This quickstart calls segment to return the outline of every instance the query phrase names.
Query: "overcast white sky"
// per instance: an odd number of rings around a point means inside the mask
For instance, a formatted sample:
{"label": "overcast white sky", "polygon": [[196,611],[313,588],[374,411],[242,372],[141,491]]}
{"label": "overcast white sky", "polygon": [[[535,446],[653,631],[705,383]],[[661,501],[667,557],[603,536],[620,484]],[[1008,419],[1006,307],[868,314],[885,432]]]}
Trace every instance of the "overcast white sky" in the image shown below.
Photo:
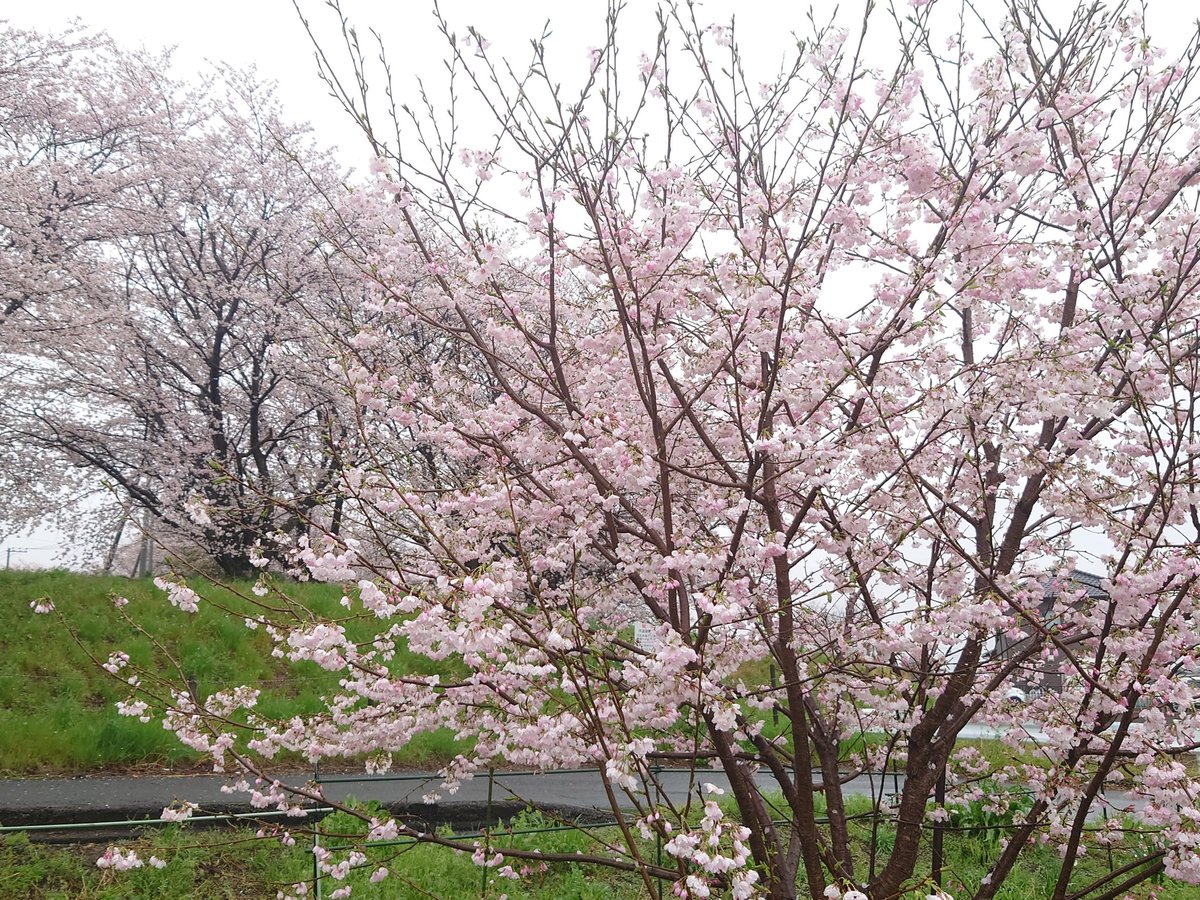
{"label": "overcast white sky", "polygon": [[[149,0],[0,0],[0,18],[17,26],[51,32],[64,30],[75,18],[90,28],[108,31],[121,46],[153,50],[176,47],[174,75],[183,79],[205,67],[206,60],[226,62],[238,67],[255,66],[262,77],[279,82],[279,93],[289,119],[312,122],[319,144],[340,147],[343,163],[361,170],[368,159],[365,146],[317,77],[311,47],[291,0],[207,0],[191,3]],[[565,76],[583,73],[589,48],[602,42],[607,0],[441,0],[442,12],[458,32],[475,25],[498,51],[524,62],[529,39],[539,35],[546,20],[552,22],[551,63],[565,63]],[[377,28],[385,38],[398,87],[410,90],[416,75],[438,76],[446,48],[432,17],[433,0],[342,0],[344,9],[365,37],[368,27]],[[772,65],[790,45],[789,32],[805,32],[805,0],[696,0],[699,21],[726,22],[736,12],[739,43],[750,58]],[[1147,0],[1150,29],[1158,42],[1178,51],[1192,32],[1196,13],[1187,0]],[[650,0],[629,0],[623,19],[620,48],[627,59],[653,47],[655,3]],[[42,530],[23,536],[0,536],[0,566],[7,546],[28,547],[31,551],[12,558],[15,565],[51,565],[60,535]],[[337,40],[333,19],[322,0],[300,0],[303,9],[332,50]],[[852,31],[861,20],[865,0],[843,0],[838,22]],[[826,21],[840,7],[831,0],[814,0],[812,6],[818,21]],[[1069,16],[1075,0],[1043,0],[1042,6],[1057,16]],[[1003,0],[974,0],[977,9],[1002,11]],[[888,22],[879,22],[880,34],[889,32]],[[958,0],[935,0],[956,8]],[[888,0],[879,0],[883,14]],[[910,0],[895,0],[902,8]]]}
{"label": "overcast white sky", "polygon": [[[182,3],[165,0],[0,0],[0,16],[19,26],[48,31],[63,30],[75,17],[91,27],[106,30],[125,47],[176,47],[175,75],[184,76],[203,67],[205,60],[222,61],[240,67],[255,65],[262,76],[279,82],[281,96],[291,119],[313,122],[321,144],[341,146],[348,162],[361,163],[364,157],[341,112],[317,78],[312,49],[291,0],[206,0],[202,3]],[[459,33],[475,25],[497,49],[524,60],[528,39],[538,36],[547,20],[554,26],[551,49],[564,59],[573,56],[581,71],[587,49],[602,42],[607,3],[597,0],[441,0],[442,12]],[[433,21],[433,0],[343,0],[343,8],[365,38],[368,27],[374,27],[386,38],[390,61],[401,84],[411,84],[416,74],[439,74],[446,46]],[[739,33],[762,35],[776,55],[785,48],[786,31],[803,28],[802,4],[724,0],[701,0],[702,19],[725,21],[736,10]],[[652,48],[654,2],[634,0],[622,16],[635,51],[643,50],[639,37],[645,36],[646,49]],[[307,17],[335,50],[334,19],[322,0],[300,0]],[[851,0],[853,15],[848,24],[861,17],[861,2]],[[815,6],[829,16],[835,4],[818,0]]]}
{"label": "overcast white sky", "polygon": [[[0,16],[19,26],[61,31],[75,17],[91,27],[106,30],[122,45],[156,50],[176,46],[176,75],[183,76],[202,68],[206,59],[257,67],[261,75],[279,82],[281,96],[291,119],[311,121],[322,144],[342,146],[344,162],[362,165],[364,152],[342,113],[317,79],[310,45],[290,0],[206,0],[200,4],[161,0],[0,0]],[[441,0],[442,11],[459,32],[474,24],[497,49],[523,60],[528,39],[537,36],[548,19],[553,26],[552,52],[582,70],[587,49],[601,42],[607,0]],[[446,49],[432,19],[433,0],[343,0],[343,8],[364,34],[370,25],[382,32],[400,85],[411,85],[414,75],[438,73]],[[739,42],[753,54],[776,62],[788,44],[788,32],[803,31],[808,4],[801,0],[697,0],[698,19],[725,23],[736,12]],[[1181,41],[1196,14],[1187,0],[1148,0],[1151,29],[1165,42]],[[654,1],[630,0],[624,15],[622,48],[632,57],[653,45]],[[865,0],[815,0],[811,4],[819,21],[835,14],[852,30],[861,19]],[[299,0],[307,16],[333,44],[332,19],[322,0]],[[1043,0],[1043,7],[1067,16],[1075,0]],[[1001,10],[1003,0],[976,0],[976,8]],[[878,30],[886,34],[889,25],[881,20]],[[909,0],[895,0],[902,9]],[[879,0],[880,14],[888,1]],[[942,0],[955,8],[956,0]]]}

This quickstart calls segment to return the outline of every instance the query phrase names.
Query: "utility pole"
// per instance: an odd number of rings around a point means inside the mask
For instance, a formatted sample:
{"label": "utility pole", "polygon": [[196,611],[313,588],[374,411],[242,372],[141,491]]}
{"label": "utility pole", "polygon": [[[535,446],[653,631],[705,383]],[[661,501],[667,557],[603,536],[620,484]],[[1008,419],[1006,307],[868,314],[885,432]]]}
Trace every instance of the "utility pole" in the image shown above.
{"label": "utility pole", "polygon": [[141,542],[139,552],[131,577],[137,578],[154,576],[154,542],[151,534],[152,514],[148,508],[143,510],[141,529]]}
{"label": "utility pole", "polygon": [[14,554],[19,554],[28,552],[28,548],[7,547],[6,550],[6,558],[5,569],[8,570],[11,568],[11,559]]}
{"label": "utility pole", "polygon": [[104,570],[104,574],[111,574],[125,529],[129,519],[128,513],[123,511],[116,530],[105,559]]}
{"label": "utility pole", "polygon": [[153,577],[155,564],[154,557],[154,541],[151,534],[151,529],[152,517],[150,509],[146,508],[143,512],[143,529],[145,544],[146,577]]}

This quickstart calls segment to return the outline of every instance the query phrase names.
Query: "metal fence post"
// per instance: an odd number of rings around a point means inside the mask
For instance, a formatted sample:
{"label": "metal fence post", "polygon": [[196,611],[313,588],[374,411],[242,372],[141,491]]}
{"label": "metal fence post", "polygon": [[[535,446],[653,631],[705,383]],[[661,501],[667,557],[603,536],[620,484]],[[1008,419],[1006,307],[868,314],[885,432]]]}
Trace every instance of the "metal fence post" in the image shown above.
{"label": "metal fence post", "polygon": [[[1107,863],[1110,874],[1114,871],[1114,865],[1113,850],[1110,842],[1106,840],[1106,847]],[[1102,804],[1102,816],[1106,827],[1109,820],[1108,804],[1102,794],[1101,800]],[[1106,829],[1106,839],[1108,836]]]}
{"label": "metal fence post", "polygon": [[[659,764],[655,764],[652,769],[654,779],[655,799],[654,812],[656,816],[661,816],[662,798],[661,773],[663,767]],[[662,866],[663,845],[662,840],[662,822],[656,820],[655,825],[656,855],[656,864],[661,870]],[[661,898],[663,885],[663,879],[660,874],[657,879],[659,894]]]}
{"label": "metal fence post", "polygon": [[[939,889],[942,887],[942,879],[944,840],[944,830],[940,817],[933,824],[932,850],[931,854],[932,872],[934,882]],[[944,807],[946,792],[946,771],[944,766],[938,776],[935,788],[935,803],[940,807]]]}
{"label": "metal fence post", "polygon": [[[315,823],[313,831],[313,855],[314,877],[314,893],[316,900],[321,900],[322,894],[320,866],[316,851],[319,846],[319,823]],[[319,760],[314,762],[314,770],[313,779],[318,788],[320,788],[320,775]]]}
{"label": "metal fence post", "polygon": [[490,829],[492,820],[494,777],[494,767],[489,766],[488,773],[488,792],[483,829],[485,856],[484,863],[481,867],[482,872],[481,881],[481,900],[487,896],[488,875],[488,857],[490,853]]}
{"label": "metal fence post", "polygon": [[[880,807],[882,803],[886,782],[886,768],[880,775],[880,791],[878,797],[875,793],[874,786],[874,773],[868,769],[867,775],[872,805],[872,819],[871,834],[869,844],[869,868],[868,877],[872,882],[875,877],[877,853],[877,841],[880,822]],[[888,760],[888,765],[892,764]]]}
{"label": "metal fence post", "polygon": [[319,846],[319,824],[313,831],[313,863],[314,893],[316,900],[321,900],[322,894],[320,866],[318,856],[316,851]]}

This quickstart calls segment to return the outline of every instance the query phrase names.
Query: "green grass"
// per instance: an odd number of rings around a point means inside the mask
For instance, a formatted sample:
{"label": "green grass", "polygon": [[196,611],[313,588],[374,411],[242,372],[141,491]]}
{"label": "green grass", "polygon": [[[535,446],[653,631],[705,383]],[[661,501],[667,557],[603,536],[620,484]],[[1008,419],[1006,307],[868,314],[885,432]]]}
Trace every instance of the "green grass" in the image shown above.
{"label": "green grass", "polygon": [[[323,696],[336,690],[338,676],[310,663],[291,664],[269,657],[270,641],[264,631],[246,629],[241,616],[254,610],[246,600],[202,581],[192,583],[204,599],[195,616],[174,609],[151,581],[63,572],[0,571],[0,774],[71,773],[143,766],[188,766],[199,759],[161,727],[118,715],[113,704],[127,695],[123,684],[102,671],[73,639],[56,615],[34,615],[29,602],[48,597],[87,650],[101,662],[117,648],[129,653],[133,663],[166,671],[166,661],[149,637],[133,632],[112,604],[113,595],[129,598],[128,613],[167,648],[185,674],[195,675],[201,696],[241,683],[263,688],[257,711],[278,719],[320,711]],[[465,748],[448,731],[418,736],[394,760],[400,767],[437,767]],[[287,583],[285,593],[308,610],[328,616],[345,616],[340,585]],[[1044,763],[1034,746],[1015,750],[999,740],[971,740],[995,766],[1013,762]],[[394,670],[422,674],[445,673],[450,664],[410,654],[398,649]],[[788,736],[787,719],[756,711],[750,718],[762,718],[766,737]],[[865,745],[883,742],[883,735],[869,734],[846,742],[844,759],[856,758]],[[373,620],[350,621],[349,633],[360,640],[369,636]],[[766,662],[742,675],[769,680]],[[214,606],[214,599],[238,613],[234,617]],[[250,595],[250,583],[233,585],[241,594]]]}
{"label": "green grass", "polygon": [[[175,827],[146,834],[122,845],[136,848],[144,861],[152,854],[168,862],[162,870],[145,866],[120,874],[94,867],[103,846],[89,845],[67,848],[32,843],[21,833],[0,842],[0,896],[39,898],[140,898],[155,900],[186,898],[272,897],[295,882],[309,881],[309,897],[313,896],[311,841],[298,835],[295,847],[284,848],[277,841],[254,839],[252,830],[238,829],[195,831]],[[474,865],[469,854],[429,845],[396,845],[369,848],[369,864],[353,871],[343,883],[324,876],[322,886],[326,896],[342,884],[351,884],[356,898],[493,898],[506,893],[511,900],[634,900],[645,894],[637,877],[608,870],[589,870],[577,864],[555,864],[515,882]],[[581,831],[566,831],[513,837],[511,845],[562,853],[595,852],[597,844]],[[325,822],[323,827],[358,832],[358,824],[344,815]],[[378,865],[385,865],[393,875],[380,884],[371,884],[368,877]],[[546,824],[537,814],[528,814],[520,818],[517,827],[539,827]]]}
{"label": "green grass", "polygon": [[[170,674],[169,653],[184,675],[194,676],[201,696],[242,683],[264,688],[259,713],[280,718],[321,710],[321,697],[336,691],[338,676],[308,662],[292,663],[270,657],[271,641],[262,629],[250,630],[241,618],[255,609],[244,598],[204,582],[192,582],[202,599],[198,614],[188,614],[172,607],[151,581],[62,572],[4,571],[0,573],[0,774],[68,773],[151,765],[187,766],[199,758],[158,725],[119,715],[113,705],[128,694],[124,684],[98,667],[114,649],[128,652],[132,663]],[[285,592],[304,609],[330,616],[345,615],[340,586],[308,583],[287,583]],[[462,749],[450,733],[433,733],[413,743],[395,762],[401,766],[438,765]],[[396,670],[426,674],[438,671],[432,662],[399,649],[395,662]],[[114,595],[129,599],[125,611],[154,638],[135,632],[112,603]],[[371,622],[349,622],[347,631],[357,639],[368,637]],[[37,616],[29,603],[49,597],[56,613]],[[250,583],[233,585],[239,593],[250,595]],[[212,600],[236,612],[235,617],[217,608]]]}
{"label": "green grass", "polygon": [[[969,832],[965,828],[981,824],[967,817],[960,823],[965,830],[944,832],[943,888],[953,897],[971,897],[977,889],[1001,850],[997,834],[984,829]],[[1051,896],[1061,868],[1061,859],[1056,846],[1031,843],[1021,855],[1014,869],[996,895],[997,900],[1039,900]],[[857,875],[865,880],[869,873],[869,859],[872,834],[870,800],[864,797],[846,797],[846,810],[850,820],[850,834]],[[1200,900],[1200,888],[1161,877],[1145,881],[1121,897],[1129,900]],[[1083,845],[1088,852],[1077,863],[1072,873],[1071,891],[1079,890],[1110,872],[1108,853],[1086,837]],[[925,900],[933,885],[931,848],[932,830],[927,826],[922,834],[921,854],[914,876],[908,881],[908,891],[898,900]],[[1118,868],[1144,855],[1149,847],[1148,838],[1132,837],[1127,844],[1113,849],[1111,865]],[[894,832],[885,819],[881,819],[876,841],[878,850],[877,867],[886,863],[894,841]],[[824,812],[824,796],[819,794],[815,799],[818,812]],[[732,818],[733,802],[727,798],[723,806]],[[808,896],[801,886],[797,896]],[[799,884],[805,884],[802,871]]]}
{"label": "green grass", "polygon": [[[278,718],[320,709],[322,695],[335,690],[337,676],[309,663],[291,664],[269,657],[270,638],[213,606],[215,599],[240,614],[251,610],[246,600],[209,585],[194,585],[205,598],[196,616],[175,610],[150,582],[52,572],[0,571],[0,773],[68,772],[158,764],[188,764],[196,759],[159,726],[119,716],[112,704],[125,696],[124,686],[94,664],[116,649],[126,650],[137,664],[162,669],[166,658],[151,639],[132,630],[111,602],[115,595],[129,598],[128,610],[197,683],[201,695],[242,682],[266,688],[260,710]],[[101,847],[81,852],[30,844],[19,837],[8,838],[0,849],[0,897],[272,897],[278,886],[309,877],[312,857],[304,845],[285,850],[276,844],[247,841],[248,833],[227,831],[198,832],[169,829],[138,839],[146,855],[159,849],[172,860],[164,870],[144,868],[120,877],[93,867]],[[365,883],[366,871],[356,876],[354,897],[479,897],[481,872],[468,858],[431,846],[373,849],[373,865],[381,862],[402,876],[378,888]],[[493,877],[492,896],[507,893],[512,898],[618,898],[642,896],[641,884],[632,877],[562,865],[517,884]],[[952,834],[947,837],[946,887],[956,896],[976,888],[997,848],[985,838]],[[1000,895],[1001,900],[1031,900],[1048,895],[1060,866],[1054,848],[1031,848]],[[344,614],[338,586],[290,583],[285,591],[305,609],[330,617]],[[439,733],[415,741],[397,761],[400,766],[430,766],[446,760],[460,749],[449,734]],[[524,846],[571,850],[583,837],[575,833],[513,837]],[[1077,887],[1106,872],[1108,854],[1094,847],[1077,868]],[[428,675],[448,666],[405,653],[401,647],[394,662],[397,669]],[[853,823],[860,872],[866,873],[870,830],[867,818]],[[1162,881],[1158,900],[1200,900],[1200,889]],[[972,742],[999,763],[1014,752],[998,741]],[[29,603],[47,597],[55,604],[56,615],[34,615]],[[372,622],[349,622],[351,636],[367,637]],[[886,826],[878,835],[883,859],[891,836]],[[1113,854],[1117,867],[1132,858],[1128,849]],[[1149,883],[1129,896],[1149,897]],[[922,877],[928,875],[929,859],[926,845]],[[410,881],[429,893],[403,886]]]}
{"label": "green grass", "polygon": [[[311,891],[312,861],[309,839],[299,834],[294,847],[285,848],[275,841],[256,839],[250,830],[229,828],[200,831],[174,827],[147,833],[122,845],[136,848],[145,861],[152,853],[168,862],[161,871],[147,866],[125,873],[104,872],[93,865],[104,847],[92,844],[66,848],[30,843],[24,835],[13,835],[0,842],[0,896],[39,898],[145,898],[153,900],[193,897],[271,897],[294,882],[308,881]],[[325,877],[322,886],[326,895],[343,882],[353,885],[353,898],[497,898],[503,893],[513,900],[633,900],[646,894],[637,876],[574,864],[553,863],[515,882],[475,866],[468,855],[428,844],[368,847],[368,863],[340,883]],[[997,849],[991,842],[959,834],[947,834],[944,886],[955,897],[969,896],[976,889]],[[998,894],[998,900],[1039,900],[1050,895],[1059,869],[1059,857],[1053,847],[1039,847],[1026,854]],[[615,829],[596,829],[588,833],[575,830],[506,835],[493,832],[495,845],[567,854],[597,852],[595,837],[618,843]],[[1130,900],[1198,900],[1200,888],[1161,879],[1144,883],[1125,895]],[[1093,847],[1076,869],[1075,889],[1108,871],[1107,855]],[[870,833],[868,820],[859,818],[853,826],[856,861],[865,875]],[[929,848],[926,836],[922,867],[903,900],[924,900],[928,885]],[[341,814],[322,822],[322,830],[340,835],[363,834],[359,821]],[[513,830],[544,829],[548,823],[536,813],[525,813],[512,822]],[[393,875],[379,885],[369,883],[369,873],[384,864]],[[1132,848],[1114,852],[1113,866],[1129,861]],[[892,834],[885,826],[879,834],[881,849],[886,850]],[[343,840],[326,836],[321,843],[331,848],[345,845]],[[652,845],[643,849],[652,858]],[[801,883],[798,896],[807,896]]]}
{"label": "green grass", "polygon": [[170,861],[162,870],[147,866],[121,874],[96,868],[95,861],[105,848],[95,845],[63,847],[31,843],[24,834],[9,836],[0,845],[0,896],[16,898],[97,898],[213,898],[274,897],[276,890],[291,881],[303,879],[311,872],[311,854],[303,843],[287,851],[275,844],[253,840],[253,832],[239,831],[184,832],[174,829],[148,835],[132,842],[148,856],[156,850]]}

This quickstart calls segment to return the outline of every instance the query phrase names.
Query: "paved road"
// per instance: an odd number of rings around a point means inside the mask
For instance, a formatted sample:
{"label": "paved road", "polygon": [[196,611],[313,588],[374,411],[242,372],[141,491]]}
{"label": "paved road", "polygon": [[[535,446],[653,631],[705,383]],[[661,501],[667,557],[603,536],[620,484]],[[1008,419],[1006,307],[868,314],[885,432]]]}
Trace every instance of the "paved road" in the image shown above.
{"label": "paved road", "polygon": [[[1011,731],[1013,727],[1005,727],[1001,728],[969,721],[958,734],[958,740],[995,739],[1002,738]],[[1048,737],[1035,724],[1027,722],[1020,727],[1021,740],[1037,744],[1047,743]]]}
{"label": "paved road", "polygon": [[[208,775],[150,777],[89,776],[63,779],[0,779],[0,823],[7,825],[46,823],[111,821],[157,817],[163,808],[177,800],[189,800],[212,812],[250,812],[244,794],[223,794],[224,777]],[[393,809],[403,809],[433,822],[452,821],[467,810],[476,817],[487,803],[489,786],[486,775],[465,782],[454,795],[445,794],[437,804],[427,805],[422,798],[438,787],[437,779],[428,775],[409,775],[396,778],[339,775],[322,778],[323,796],[338,802],[350,797],[365,801],[375,800]],[[563,811],[609,810],[609,802],[602,781],[596,771],[568,771],[545,774],[496,772],[492,787],[493,803],[514,802]],[[685,771],[665,770],[660,774],[666,796],[678,803],[691,791],[695,794],[705,781],[727,789],[729,780],[719,771],[703,770],[692,781]],[[904,784],[903,776],[888,775],[881,786],[879,776],[859,776],[845,784],[843,790],[850,795],[895,794]],[[1114,791],[1108,795],[1109,802],[1119,808],[1139,808],[1138,798]],[[294,772],[280,779],[286,783],[301,784],[312,779],[312,773]],[[768,790],[774,788],[774,780],[764,775],[759,782]]]}
{"label": "paved road", "polygon": [[[136,777],[88,776],[58,779],[0,779],[0,822],[19,810],[26,821],[30,812],[43,811],[47,821],[61,820],[73,813],[88,812],[88,822],[120,816],[136,809],[143,815],[156,815],[174,800],[187,800],[212,809],[250,808],[244,794],[225,794],[221,789],[228,779],[212,775]],[[496,772],[492,788],[493,801],[515,801],[550,808],[609,809],[609,800],[602,780],[595,771],[569,770],[547,774]],[[392,806],[427,806],[423,798],[439,788],[439,779],[430,775],[402,775],[378,777],[359,775],[329,775],[320,779],[324,797],[339,802],[351,797],[364,801],[374,800]],[[666,796],[678,802],[707,782],[728,789],[728,779],[718,770],[700,770],[693,782],[683,770],[663,770],[660,776]],[[486,804],[489,791],[488,778],[483,774],[463,783],[454,794],[443,791],[438,806],[451,803]],[[880,790],[879,778],[856,777],[845,787],[849,793],[864,794]],[[312,772],[290,772],[279,777],[285,784],[302,785],[312,780]],[[887,789],[895,793],[903,784],[903,776],[887,776]],[[775,788],[775,782],[767,775],[761,779],[765,789]]]}

